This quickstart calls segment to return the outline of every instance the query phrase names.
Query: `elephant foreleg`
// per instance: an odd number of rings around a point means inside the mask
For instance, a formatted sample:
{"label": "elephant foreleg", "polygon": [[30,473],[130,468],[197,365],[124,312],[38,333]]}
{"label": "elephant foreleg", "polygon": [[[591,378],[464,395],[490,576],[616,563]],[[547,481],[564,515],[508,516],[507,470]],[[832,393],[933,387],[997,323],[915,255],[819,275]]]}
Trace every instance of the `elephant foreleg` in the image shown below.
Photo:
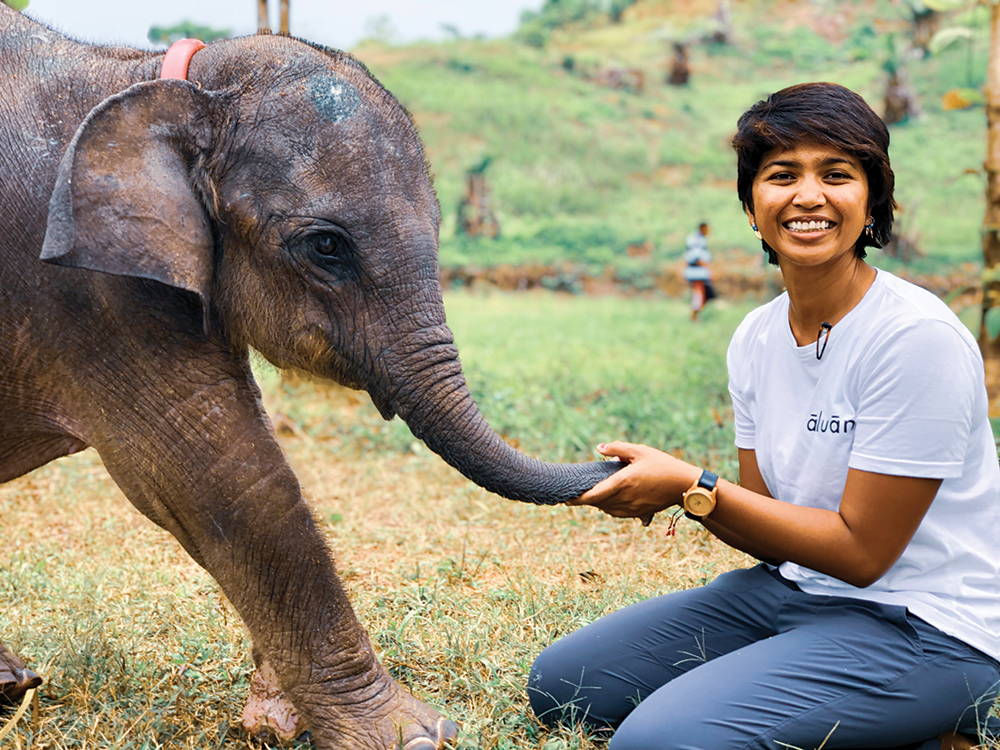
{"label": "elephant foreleg", "polygon": [[109,472],[136,507],[169,531],[217,581],[250,630],[260,662],[269,664],[278,684],[310,728],[318,750],[381,750],[403,746],[409,750],[434,750],[455,737],[456,727],[401,688],[381,666],[336,574],[330,552],[250,388],[224,379],[206,378],[214,384],[185,393],[177,382],[169,389],[174,400],[166,402],[158,390],[130,400],[126,409],[102,403],[103,410],[117,417],[113,424],[107,422],[93,441]]}

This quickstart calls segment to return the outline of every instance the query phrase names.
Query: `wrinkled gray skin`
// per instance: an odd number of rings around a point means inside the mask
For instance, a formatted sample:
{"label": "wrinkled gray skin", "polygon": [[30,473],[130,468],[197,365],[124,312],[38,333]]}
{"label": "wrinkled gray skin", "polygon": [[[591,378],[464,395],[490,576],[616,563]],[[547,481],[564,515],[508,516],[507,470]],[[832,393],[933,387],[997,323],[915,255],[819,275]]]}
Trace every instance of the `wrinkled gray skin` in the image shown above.
{"label": "wrinkled gray skin", "polygon": [[[0,5],[0,482],[12,479],[55,459],[93,446],[132,504],[171,534],[216,579],[251,631],[257,658],[271,665],[287,695],[311,727],[317,748],[380,748],[441,746],[456,729],[393,682],[378,662],[335,573],[332,558],[276,441],[247,361],[251,346],[279,367],[298,367],[368,392],[385,418],[398,414],[425,443],[474,482],[507,498],[551,504],[579,495],[613,470],[607,464],[549,465],[515,452],[486,425],[469,396],[443,309],[436,258],[439,211],[415,128],[396,101],[351,57],[289,38],[261,36],[214,43],[194,56],[187,81],[157,80],[163,53],[85,45],[67,39]],[[31,680],[22,670],[7,687],[13,696]],[[8,675],[21,668],[8,658]]]}

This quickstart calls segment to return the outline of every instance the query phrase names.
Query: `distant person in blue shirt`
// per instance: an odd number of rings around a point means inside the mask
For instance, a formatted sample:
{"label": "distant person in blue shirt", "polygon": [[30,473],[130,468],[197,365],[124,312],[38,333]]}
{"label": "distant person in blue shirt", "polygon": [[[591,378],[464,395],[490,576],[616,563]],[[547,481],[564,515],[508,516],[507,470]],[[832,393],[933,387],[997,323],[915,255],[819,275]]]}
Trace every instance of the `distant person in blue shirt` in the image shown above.
{"label": "distant person in blue shirt", "polygon": [[683,257],[685,262],[684,277],[691,288],[691,314],[692,320],[696,320],[699,313],[706,303],[717,296],[712,281],[712,276],[710,267],[711,255],[707,246],[707,238],[710,232],[709,224],[702,222],[697,229],[689,234],[686,239],[686,247]]}

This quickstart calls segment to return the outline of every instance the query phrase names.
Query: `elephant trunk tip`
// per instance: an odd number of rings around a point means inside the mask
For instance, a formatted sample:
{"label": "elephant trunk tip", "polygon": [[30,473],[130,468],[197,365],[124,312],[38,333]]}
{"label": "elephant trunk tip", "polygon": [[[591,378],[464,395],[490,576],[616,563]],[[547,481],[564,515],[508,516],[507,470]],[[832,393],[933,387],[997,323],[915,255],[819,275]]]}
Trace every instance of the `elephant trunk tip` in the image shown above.
{"label": "elephant trunk tip", "polygon": [[605,461],[570,464],[553,464],[529,459],[530,468],[513,476],[496,472],[485,472],[462,466],[457,463],[451,464],[467,477],[487,490],[507,499],[539,505],[556,505],[575,499],[625,466],[623,462]]}

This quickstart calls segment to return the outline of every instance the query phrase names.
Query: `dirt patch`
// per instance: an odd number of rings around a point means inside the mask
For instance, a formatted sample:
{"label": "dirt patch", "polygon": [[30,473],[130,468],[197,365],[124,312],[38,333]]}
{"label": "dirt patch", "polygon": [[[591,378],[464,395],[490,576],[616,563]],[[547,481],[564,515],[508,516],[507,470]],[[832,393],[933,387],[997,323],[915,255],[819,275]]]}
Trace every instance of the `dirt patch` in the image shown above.
{"label": "dirt patch", "polygon": [[[636,274],[609,266],[596,273],[589,267],[571,263],[546,264],[500,265],[488,267],[466,266],[446,266],[441,269],[441,281],[445,288],[467,288],[484,287],[510,291],[527,291],[541,289],[578,294],[660,294],[670,297],[680,297],[687,294],[687,284],[683,277],[683,261],[677,260],[655,265],[645,274]],[[749,255],[742,250],[716,252],[712,267],[715,286],[721,297],[737,299],[750,297],[771,298],[784,290],[782,279],[777,269],[765,263],[763,254]],[[897,275],[933,293],[955,307],[965,307],[977,303],[981,295],[979,269],[975,264],[967,263],[956,267],[947,273],[921,274],[896,271]]]}

